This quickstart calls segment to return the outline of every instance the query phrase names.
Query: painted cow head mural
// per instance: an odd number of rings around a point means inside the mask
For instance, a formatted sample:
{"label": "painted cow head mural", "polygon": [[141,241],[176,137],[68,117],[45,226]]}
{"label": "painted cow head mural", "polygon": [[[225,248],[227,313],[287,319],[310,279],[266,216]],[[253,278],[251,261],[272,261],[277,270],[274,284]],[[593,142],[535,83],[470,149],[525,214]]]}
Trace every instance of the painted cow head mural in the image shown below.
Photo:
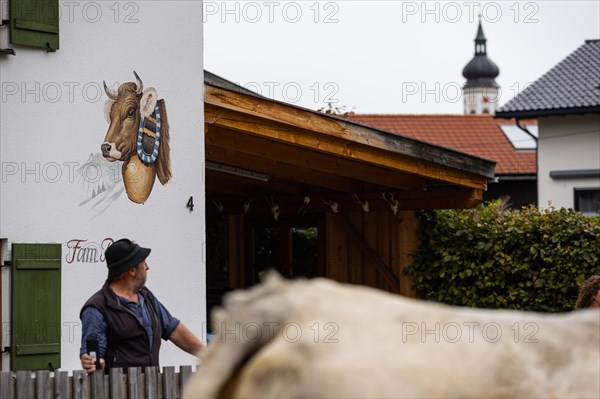
{"label": "painted cow head mural", "polygon": [[165,101],[157,98],[157,90],[151,87],[144,89],[142,81],[134,70],[136,82],[121,83],[116,91],[109,89],[104,81],[104,89],[109,99],[105,102],[105,115],[109,127],[101,147],[102,154],[105,159],[111,162],[119,160],[124,162],[122,171],[125,189],[130,200],[136,203],[144,203],[150,194],[156,175],[163,186],[169,181],[172,175],[170,162],[169,131]]}

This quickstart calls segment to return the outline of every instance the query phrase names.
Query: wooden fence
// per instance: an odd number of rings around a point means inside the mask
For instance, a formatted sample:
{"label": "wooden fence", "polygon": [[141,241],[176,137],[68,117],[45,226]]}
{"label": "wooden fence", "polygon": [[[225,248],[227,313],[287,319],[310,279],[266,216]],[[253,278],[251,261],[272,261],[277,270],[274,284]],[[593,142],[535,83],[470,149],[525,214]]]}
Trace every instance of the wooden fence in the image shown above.
{"label": "wooden fence", "polygon": [[129,368],[125,374],[122,369],[111,369],[107,376],[102,369],[91,375],[87,375],[84,370],[75,370],[70,377],[67,371],[34,371],[0,372],[0,399],[44,399],[48,398],[73,399],[137,399],[141,398],[160,399],[182,398],[183,386],[193,374],[191,366],[181,366],[178,374],[173,367],[163,367],[162,374],[157,367],[148,367],[142,372],[142,368]]}

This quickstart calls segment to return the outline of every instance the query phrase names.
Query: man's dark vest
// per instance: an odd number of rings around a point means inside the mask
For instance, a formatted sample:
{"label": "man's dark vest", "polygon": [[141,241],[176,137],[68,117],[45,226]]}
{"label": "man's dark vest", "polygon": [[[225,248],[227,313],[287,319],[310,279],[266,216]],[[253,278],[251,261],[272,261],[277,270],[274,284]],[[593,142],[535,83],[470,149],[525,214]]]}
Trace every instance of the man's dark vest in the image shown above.
{"label": "man's dark vest", "polygon": [[159,352],[161,343],[162,329],[160,318],[155,307],[155,297],[145,286],[140,292],[145,301],[151,321],[153,333],[153,341],[152,350],[150,351],[148,334],[139,320],[119,299],[110,287],[108,280],[99,292],[94,294],[84,305],[81,312],[88,306],[93,307],[100,311],[106,320],[107,328],[107,346],[104,358],[107,371],[111,368],[119,368],[136,367],[159,366]]}

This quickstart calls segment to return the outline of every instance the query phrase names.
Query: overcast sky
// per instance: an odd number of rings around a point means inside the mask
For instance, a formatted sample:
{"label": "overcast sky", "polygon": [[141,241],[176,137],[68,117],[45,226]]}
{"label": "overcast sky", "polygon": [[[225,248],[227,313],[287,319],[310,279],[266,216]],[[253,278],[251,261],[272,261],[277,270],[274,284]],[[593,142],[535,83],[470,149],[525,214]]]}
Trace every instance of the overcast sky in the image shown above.
{"label": "overcast sky", "polygon": [[497,80],[502,90],[498,100],[501,106],[587,40],[600,38],[600,4],[599,0],[581,1],[325,1],[207,1],[204,5],[205,69],[268,97],[313,109],[324,107],[328,101],[355,113],[454,114],[463,112],[461,90],[463,83],[462,69],[473,56],[478,17],[480,12],[487,41],[488,56],[501,68]]}

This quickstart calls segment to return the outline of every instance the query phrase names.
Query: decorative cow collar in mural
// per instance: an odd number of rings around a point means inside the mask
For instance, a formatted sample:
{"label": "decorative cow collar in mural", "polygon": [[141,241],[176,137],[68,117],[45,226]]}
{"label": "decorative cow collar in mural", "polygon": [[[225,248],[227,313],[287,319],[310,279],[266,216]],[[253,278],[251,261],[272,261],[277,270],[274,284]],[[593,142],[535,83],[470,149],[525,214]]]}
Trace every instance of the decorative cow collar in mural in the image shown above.
{"label": "decorative cow collar in mural", "polygon": [[142,81],[134,70],[136,82],[129,82],[120,84],[117,91],[109,89],[104,81],[104,88],[109,99],[105,104],[105,116],[109,126],[107,133],[101,148],[103,157],[110,162],[124,161],[122,171],[124,184],[127,195],[131,201],[142,204],[146,201],[152,190],[156,175],[163,186],[169,181],[172,175],[170,162],[169,129],[167,118],[166,105],[163,99],[158,99],[156,89],[151,87],[144,89]]}

